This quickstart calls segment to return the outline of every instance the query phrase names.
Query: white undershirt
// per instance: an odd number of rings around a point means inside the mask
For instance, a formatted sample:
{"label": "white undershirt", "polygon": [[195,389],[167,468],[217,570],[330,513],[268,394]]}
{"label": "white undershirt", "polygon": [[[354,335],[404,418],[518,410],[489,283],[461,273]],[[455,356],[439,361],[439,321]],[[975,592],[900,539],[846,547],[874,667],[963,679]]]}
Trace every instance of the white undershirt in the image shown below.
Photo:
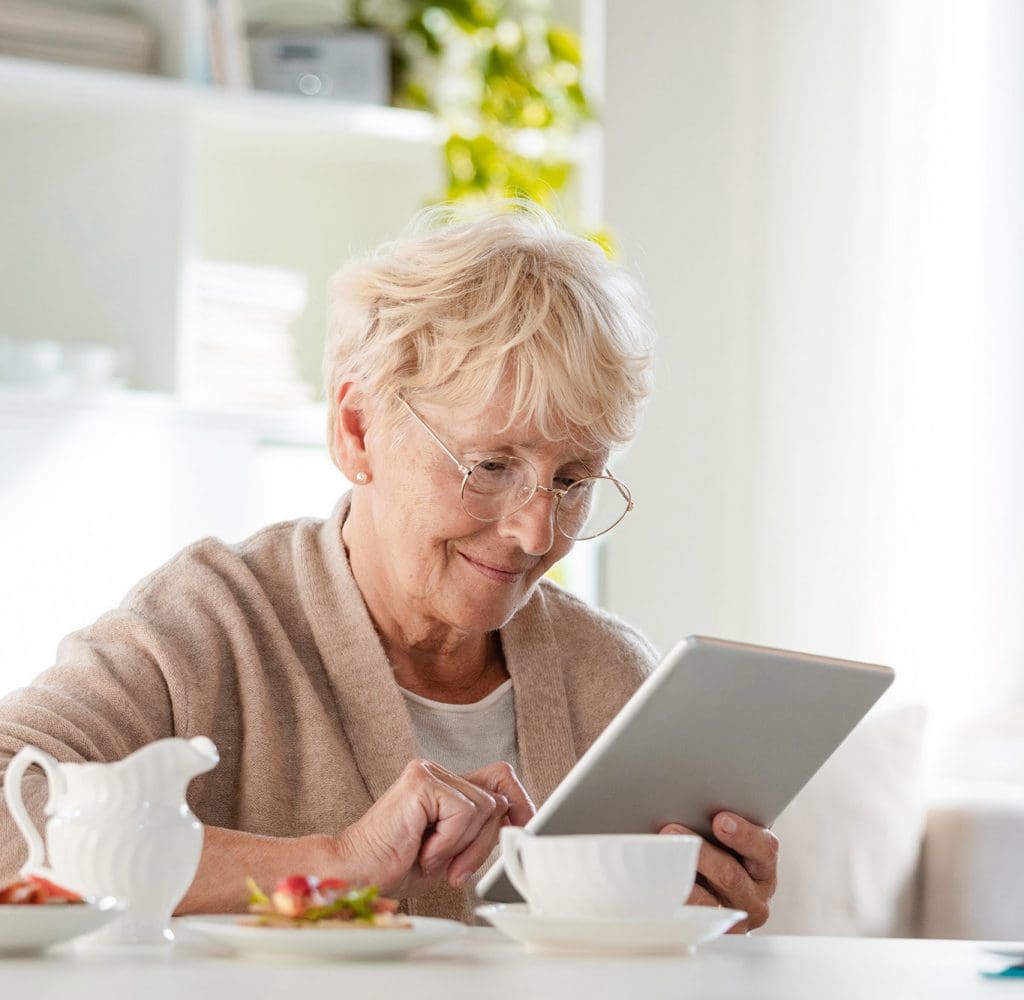
{"label": "white undershirt", "polygon": [[518,771],[518,757],[515,724],[514,694],[511,677],[483,699],[473,704],[451,704],[434,701],[400,688],[410,715],[413,731],[423,756],[438,763],[455,774],[464,774],[498,761],[505,761]]}

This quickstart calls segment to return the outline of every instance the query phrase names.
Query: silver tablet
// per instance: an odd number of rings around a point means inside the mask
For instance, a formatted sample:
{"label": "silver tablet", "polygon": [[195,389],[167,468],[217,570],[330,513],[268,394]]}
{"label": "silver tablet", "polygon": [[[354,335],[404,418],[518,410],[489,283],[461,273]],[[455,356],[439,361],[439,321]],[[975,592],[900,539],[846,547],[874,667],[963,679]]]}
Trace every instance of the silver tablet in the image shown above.
{"label": "silver tablet", "polygon": [[[526,827],[538,834],[653,832],[668,822],[678,822],[710,838],[710,820],[720,810],[728,810],[769,827],[889,686],[895,676],[889,667],[834,659],[702,637],[688,637],[673,648],[553,792]],[[476,893],[488,900],[513,903],[521,898],[504,875],[500,859],[480,878]]]}

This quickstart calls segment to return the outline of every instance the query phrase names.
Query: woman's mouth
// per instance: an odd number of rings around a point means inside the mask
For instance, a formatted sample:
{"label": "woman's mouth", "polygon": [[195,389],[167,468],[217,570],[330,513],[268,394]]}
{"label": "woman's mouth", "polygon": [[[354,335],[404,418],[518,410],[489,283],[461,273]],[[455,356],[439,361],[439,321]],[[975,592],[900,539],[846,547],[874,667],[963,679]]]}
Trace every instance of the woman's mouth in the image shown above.
{"label": "woman's mouth", "polygon": [[460,553],[470,566],[487,579],[497,582],[510,584],[518,581],[523,575],[523,570],[510,569],[496,565],[480,561],[470,557],[464,553]]}

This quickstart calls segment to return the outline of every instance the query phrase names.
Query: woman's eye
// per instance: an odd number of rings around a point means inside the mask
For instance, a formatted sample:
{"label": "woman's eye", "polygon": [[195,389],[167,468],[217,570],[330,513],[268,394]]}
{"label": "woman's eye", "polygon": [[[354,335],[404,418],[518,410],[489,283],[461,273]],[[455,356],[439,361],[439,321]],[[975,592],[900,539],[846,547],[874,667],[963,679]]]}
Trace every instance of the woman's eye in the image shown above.
{"label": "woman's eye", "polygon": [[508,467],[506,462],[500,459],[490,459],[479,462],[477,467],[483,471],[490,473],[497,473],[505,471]]}
{"label": "woman's eye", "polygon": [[561,476],[556,478],[555,483],[556,487],[563,490],[566,490],[572,487],[579,480],[575,477],[571,476]]}

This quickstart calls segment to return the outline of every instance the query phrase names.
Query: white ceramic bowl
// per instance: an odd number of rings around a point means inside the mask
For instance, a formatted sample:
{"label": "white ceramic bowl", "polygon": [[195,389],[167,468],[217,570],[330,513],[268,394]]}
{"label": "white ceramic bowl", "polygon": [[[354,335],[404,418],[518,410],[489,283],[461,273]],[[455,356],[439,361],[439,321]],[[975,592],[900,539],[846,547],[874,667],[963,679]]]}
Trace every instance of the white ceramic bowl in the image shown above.
{"label": "white ceramic bowl", "polygon": [[26,904],[0,904],[0,957],[35,953],[48,947],[94,931],[105,925],[125,910],[125,903],[111,897],[105,897],[94,902],[75,904],[30,905]]}

